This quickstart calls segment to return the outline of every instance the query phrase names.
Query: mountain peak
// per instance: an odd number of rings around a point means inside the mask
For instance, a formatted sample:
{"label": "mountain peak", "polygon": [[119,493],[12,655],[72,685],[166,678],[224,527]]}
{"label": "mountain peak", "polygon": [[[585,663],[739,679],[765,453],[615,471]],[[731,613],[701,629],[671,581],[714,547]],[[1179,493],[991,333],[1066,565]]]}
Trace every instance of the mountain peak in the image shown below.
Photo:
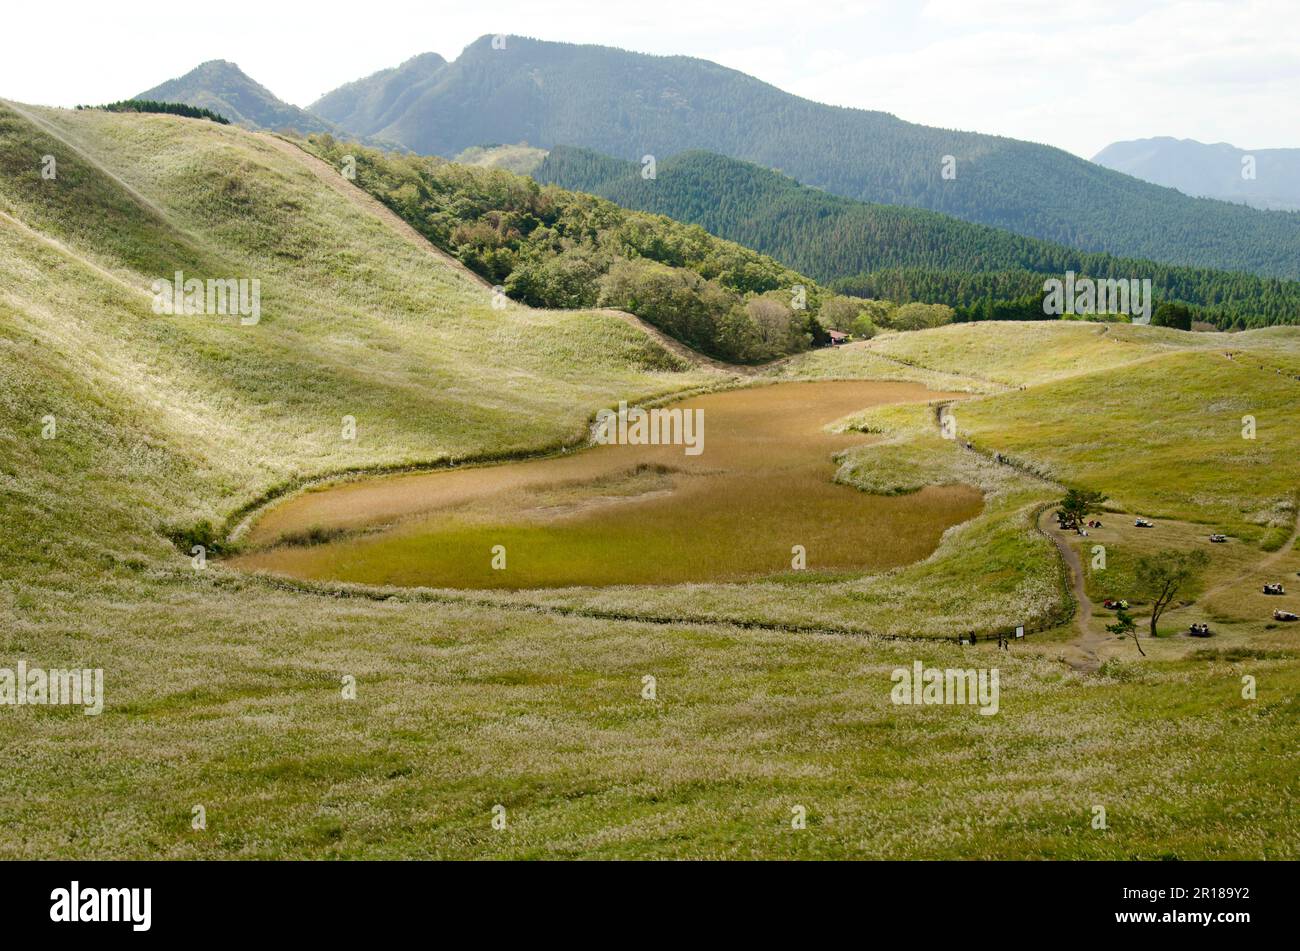
{"label": "mountain peak", "polygon": [[324,95],[308,107],[311,112],[356,134],[370,136],[384,129],[391,121],[390,116],[406,108],[406,104],[425,86],[448,67],[446,59],[436,52],[424,52],[405,60],[399,66],[385,69],[344,85]]}
{"label": "mountain peak", "polygon": [[1300,210],[1300,149],[1243,149],[1226,142],[1204,143],[1194,139],[1160,136],[1112,143],[1095,155],[1093,161],[1099,165],[1156,184],[1176,189],[1186,195],[1213,198],[1273,210]]}
{"label": "mountain peak", "polygon": [[246,75],[238,65],[232,61],[221,59],[212,59],[199,64],[193,71],[208,69],[222,69],[232,71],[241,75]]}
{"label": "mountain peak", "polygon": [[200,64],[185,74],[138,94],[135,98],[182,103],[211,110],[242,126],[255,129],[272,129],[291,128],[303,133],[332,131],[329,124],[299,108],[281,100],[265,87],[250,77],[235,63],[221,59],[213,59]]}

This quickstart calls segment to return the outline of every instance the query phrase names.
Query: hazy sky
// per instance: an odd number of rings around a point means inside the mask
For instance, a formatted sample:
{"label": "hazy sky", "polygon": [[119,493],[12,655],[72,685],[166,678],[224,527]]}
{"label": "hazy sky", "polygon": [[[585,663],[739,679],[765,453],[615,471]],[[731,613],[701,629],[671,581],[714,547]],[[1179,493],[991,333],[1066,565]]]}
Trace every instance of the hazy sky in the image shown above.
{"label": "hazy sky", "polygon": [[72,3],[54,5],[30,2],[6,4],[0,48],[0,97],[59,106],[127,98],[214,57],[232,60],[283,99],[304,106],[338,85],[431,49],[451,59],[480,34],[510,33],[562,41],[606,44],[650,53],[695,55],[735,67],[789,91],[823,102],[888,111],[912,122],[1000,134],[1053,144],[1089,158],[1110,141],[1158,135],[1228,142],[1245,148],[1300,147],[1300,0],[1149,2],[1141,0],[946,0],[766,3],[761,0],[465,0],[379,0],[285,4],[236,0],[202,4],[203,12],[174,2]]}

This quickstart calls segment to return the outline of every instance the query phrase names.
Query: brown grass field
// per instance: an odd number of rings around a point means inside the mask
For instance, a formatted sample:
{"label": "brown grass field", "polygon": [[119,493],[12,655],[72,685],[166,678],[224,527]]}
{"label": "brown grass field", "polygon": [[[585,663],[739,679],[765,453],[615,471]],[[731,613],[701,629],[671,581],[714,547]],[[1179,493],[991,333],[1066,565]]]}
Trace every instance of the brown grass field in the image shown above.
{"label": "brown grass field", "polygon": [[[692,360],[611,312],[493,308],[489,291],[288,141],[193,119],[0,105],[0,663],[104,670],[103,714],[34,705],[0,708],[0,858],[136,859],[833,858],[1295,859],[1300,856],[1300,626],[1270,623],[1273,607],[1297,609],[1300,328],[1215,334],[1079,322],[955,325],[806,354],[761,373],[808,389],[740,389],[756,379]],[[1107,576],[1086,579],[1091,596],[1124,595],[1134,558],[1153,548],[1204,546],[1210,530],[1229,533],[1204,577],[1143,647],[1103,635],[1089,664],[1076,663],[1082,630],[1059,551],[1036,523],[1071,484],[1106,493]],[[560,533],[595,524],[630,558],[652,556],[697,582],[479,590],[411,588],[450,536],[438,520],[462,500],[475,573],[489,570],[484,525]],[[601,406],[684,398],[709,408],[703,457],[597,449],[574,452]],[[246,557],[310,558],[374,546],[397,585],[281,578],[218,551],[196,565],[185,534],[210,521],[217,543],[252,510],[261,513]],[[194,276],[259,276],[266,298],[262,323],[151,313],[150,282],[180,267]],[[956,704],[905,708],[891,702],[891,671],[914,664],[1001,670],[1001,708],[995,717]],[[509,569],[549,585],[645,571],[614,557],[564,578],[509,541]],[[696,495],[692,543],[707,554],[679,566],[663,492]],[[955,418],[971,449],[936,434],[933,398],[961,395]],[[333,545],[273,547],[279,537],[318,528],[354,531]],[[762,403],[793,393],[846,394],[816,408]],[[648,541],[619,512],[661,512]],[[1024,624],[1030,634],[1002,652],[986,636]],[[452,459],[536,459],[448,473]],[[752,575],[728,581],[718,565],[740,553]],[[809,571],[785,571],[794,543],[808,547]],[[1216,635],[1202,642],[1177,633],[1204,618]],[[42,155],[58,154],[58,182],[41,181]],[[750,503],[724,523],[706,518],[732,501]],[[1263,580],[1287,582],[1286,597],[1259,595]],[[1258,439],[1242,440],[1243,415],[1257,417]],[[339,438],[343,416],[356,417],[357,439]],[[1156,520],[1147,534],[1130,528],[1133,513]],[[754,476],[764,485],[709,494]],[[1071,539],[1087,565],[1093,539]]]}
{"label": "brown grass field", "polygon": [[[969,485],[930,486],[906,497],[871,495],[834,481],[833,454],[872,440],[858,433],[827,433],[824,427],[846,414],[874,405],[951,397],[903,383],[835,382],[757,386],[692,398],[673,406],[703,412],[705,435],[700,455],[686,455],[681,446],[603,445],[555,458],[427,474],[395,476],[306,492],[269,511],[249,532],[249,545],[270,544],[231,560],[236,567],[283,573],[299,577],[397,585],[483,589],[682,583],[782,574],[791,570],[793,545],[803,545],[812,571],[879,571],[921,559],[932,552],[944,530],[979,513],[982,495]],[[351,533],[319,544],[284,544],[311,536],[328,539],[335,530]],[[506,551],[505,569],[492,568],[492,548],[500,544]]]}

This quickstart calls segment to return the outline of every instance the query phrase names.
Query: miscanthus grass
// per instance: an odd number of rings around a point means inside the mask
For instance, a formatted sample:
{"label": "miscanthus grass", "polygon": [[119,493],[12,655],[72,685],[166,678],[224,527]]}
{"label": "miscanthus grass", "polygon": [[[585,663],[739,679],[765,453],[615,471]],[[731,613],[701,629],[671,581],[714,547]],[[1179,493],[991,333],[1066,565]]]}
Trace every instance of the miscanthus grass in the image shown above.
{"label": "miscanthus grass", "polygon": [[[38,110],[43,127],[0,105],[0,657],[0,665],[104,669],[104,713],[49,707],[0,708],[0,854],[7,858],[1041,858],[1298,858],[1295,757],[1300,669],[1291,633],[1256,626],[1204,648],[1164,638],[1148,658],[1115,654],[1092,676],[1073,674],[1057,660],[1059,631],[997,649],[802,631],[820,625],[939,636],[1052,615],[1052,555],[1026,516],[1044,499],[1032,476],[992,469],[934,436],[931,417],[875,419],[885,440],[841,458],[840,478],[878,492],[955,479],[986,493],[982,514],[947,533],[931,558],[880,576],[501,597],[500,604],[363,589],[314,592],[194,562],[167,537],[169,528],[222,519],[278,484],[343,470],[548,446],[582,430],[594,408],[717,383],[725,374],[688,365],[611,315],[493,309],[483,287],[392,228],[263,136],[179,118]],[[1158,478],[1191,474],[1198,454],[1156,437],[1151,476],[1136,470],[1143,451],[1121,445],[1093,465],[1070,452],[1071,412],[1118,433],[1161,404],[1147,366],[1203,402],[1258,395],[1261,442],[1281,460],[1294,403],[1282,398],[1273,364],[1297,352],[1292,331],[1232,335],[1251,360],[1216,393],[1208,392],[1221,341],[1184,354],[1165,332],[1079,327],[957,328],[880,339],[882,365],[976,380],[988,401],[956,408],[980,448],[1003,448],[1118,495],[1194,507],[1159,494]],[[262,277],[264,318],[257,328],[151,313],[149,283],[180,268],[197,276]],[[891,670],[919,661],[936,667],[1001,668],[1001,711],[988,718],[965,706],[900,707],[890,702]],[[1197,499],[1241,494],[1243,534],[1283,495],[1271,465],[1245,466],[1226,458],[1227,489],[1193,483]],[[1098,388],[1063,388],[1110,348],[1119,356]],[[699,618],[753,619],[782,627],[643,619],[689,612]],[[1032,431],[1035,411],[1069,434],[1060,445]],[[38,177],[43,154],[59,155],[57,187]],[[356,417],[357,439],[339,438],[342,416]],[[1098,400],[1108,389],[1154,403]],[[1108,830],[1091,827],[1096,806],[1107,809]],[[1242,698],[1242,677],[1256,678],[1256,699]],[[793,807],[805,808],[807,828],[791,828]]]}

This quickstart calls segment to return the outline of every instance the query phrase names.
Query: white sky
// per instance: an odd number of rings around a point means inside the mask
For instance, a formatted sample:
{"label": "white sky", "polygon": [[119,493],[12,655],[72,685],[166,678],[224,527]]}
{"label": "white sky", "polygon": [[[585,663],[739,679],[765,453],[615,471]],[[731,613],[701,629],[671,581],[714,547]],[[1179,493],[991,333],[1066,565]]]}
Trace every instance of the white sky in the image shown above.
{"label": "white sky", "polygon": [[331,88],[431,49],[453,60],[464,46],[483,33],[506,33],[711,59],[817,101],[888,111],[913,122],[999,134],[1053,144],[1088,158],[1114,140],[1163,135],[1233,143],[1243,148],[1300,147],[1300,0],[885,0],[770,2],[759,0],[327,0],[298,4],[226,0],[196,9],[154,0],[114,3],[69,0],[57,5],[19,0],[0,13],[0,97],[59,106],[127,98],[212,58],[229,59],[284,100],[305,106]]}

